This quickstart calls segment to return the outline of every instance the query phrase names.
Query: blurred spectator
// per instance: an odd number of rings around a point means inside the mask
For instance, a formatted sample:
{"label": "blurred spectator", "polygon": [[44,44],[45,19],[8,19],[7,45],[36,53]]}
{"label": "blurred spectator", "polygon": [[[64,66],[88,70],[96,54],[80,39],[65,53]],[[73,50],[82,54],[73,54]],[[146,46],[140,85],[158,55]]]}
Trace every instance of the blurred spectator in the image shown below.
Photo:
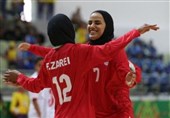
{"label": "blurred spectator", "polygon": [[9,41],[9,46],[7,50],[6,49],[6,53],[5,56],[8,62],[8,67],[11,68],[16,68],[17,64],[17,51],[16,42],[12,41]]}
{"label": "blurred spectator", "polygon": [[81,13],[81,9],[82,8],[78,7],[75,12],[74,11],[71,17],[71,20],[74,26],[75,30],[76,32],[77,30],[81,25],[81,24],[83,21],[82,20]]}
{"label": "blurred spectator", "polygon": [[168,75],[169,73],[169,79],[170,77],[170,61],[165,68],[165,71]]}
{"label": "blurred spectator", "polygon": [[160,92],[166,92],[167,93],[170,89],[170,75],[167,74],[169,73],[163,72],[161,73],[160,74]]}
{"label": "blurred spectator", "polygon": [[24,2],[23,0],[15,0],[11,1],[11,8],[12,9],[8,10],[8,13],[12,15],[12,16],[20,19],[21,17],[21,13],[23,12]]}
{"label": "blurred spectator", "polygon": [[24,34],[22,30],[19,26],[16,26],[14,32],[15,36],[15,40],[18,41],[23,41],[24,37]]}
{"label": "blurred spectator", "polygon": [[44,14],[46,14],[46,19],[47,19],[51,18],[54,12],[54,7],[56,0],[38,0],[37,3],[38,7],[37,8],[37,15],[39,19],[42,19]]}
{"label": "blurred spectator", "polygon": [[87,31],[86,26],[87,24],[86,23],[83,23],[79,25],[81,26],[77,29],[76,36],[76,43],[86,43],[87,41]]}
{"label": "blurred spectator", "polygon": [[7,29],[6,28],[3,35],[3,39],[7,40],[5,41],[15,40],[14,27],[13,25],[9,25]]}
{"label": "blurred spectator", "polygon": [[10,110],[14,117],[15,118],[27,118],[27,114],[29,109],[29,98],[27,94],[23,88],[19,87],[18,90],[19,91],[14,92],[12,95],[11,103],[10,106]]}
{"label": "blurred spectator", "polygon": [[4,18],[6,17],[6,13],[7,9],[6,6],[7,0],[1,0],[0,3],[0,13],[1,11],[0,15],[1,13]]}
{"label": "blurred spectator", "polygon": [[151,39],[150,41],[147,47],[148,47],[149,53],[150,51],[150,56],[154,58],[155,56],[156,58],[157,52],[157,51],[153,44],[153,41]]}
{"label": "blurred spectator", "polygon": [[4,31],[4,20],[2,16],[0,14],[0,40],[2,40]]}
{"label": "blurred spectator", "polygon": [[[1,25],[2,28],[1,31],[2,36],[1,34],[1,39],[8,41],[10,40],[19,41],[23,41],[24,38],[26,33],[27,33],[26,26],[26,22],[24,22],[19,19],[13,19],[9,20],[7,19],[2,21],[3,25]],[[8,26],[8,27],[5,26],[9,25]]]}
{"label": "blurred spectator", "polygon": [[43,45],[45,42],[45,38],[44,34],[40,33],[37,35],[37,42],[39,45]]}
{"label": "blurred spectator", "polygon": [[19,65],[17,67],[21,69],[33,69],[34,67],[34,61],[36,57],[36,56],[29,52],[18,51],[18,61],[17,65]]}
{"label": "blurred spectator", "polygon": [[157,53],[157,51],[153,44],[153,43],[151,40],[148,44],[143,41],[139,39],[136,39],[127,49],[128,57],[130,58],[132,62],[136,64],[140,67],[141,67],[142,71],[143,83],[146,88],[148,93],[153,93],[157,94],[159,92],[168,93],[170,88],[170,75],[168,75],[170,68],[168,68],[168,64],[166,67],[164,60],[164,56],[160,54],[159,56]]}
{"label": "blurred spectator", "polygon": [[[34,67],[34,61],[36,58],[36,56],[29,52],[22,51],[18,51],[18,55],[17,58],[19,63],[16,64],[18,64],[18,68],[25,69],[33,69]],[[24,37],[25,42],[27,42],[31,44],[35,44],[39,43],[37,41],[37,30],[33,27],[30,25],[27,27],[29,32],[26,34],[25,39]]]}
{"label": "blurred spectator", "polygon": [[76,33],[76,43],[86,43],[87,41],[87,35],[88,37],[87,32],[86,26],[87,28],[87,23],[82,19],[81,14],[81,10],[79,6],[73,14],[72,13],[71,20],[74,26]]}
{"label": "blurred spectator", "polygon": [[4,101],[3,100],[1,92],[0,94],[0,114],[1,118],[7,118],[7,107]]}
{"label": "blurred spectator", "polygon": [[37,32],[35,28],[30,27],[29,32],[28,30],[28,35],[27,33],[24,39],[26,43],[27,42],[31,44],[33,44],[37,43],[37,39],[36,34],[37,36]]}

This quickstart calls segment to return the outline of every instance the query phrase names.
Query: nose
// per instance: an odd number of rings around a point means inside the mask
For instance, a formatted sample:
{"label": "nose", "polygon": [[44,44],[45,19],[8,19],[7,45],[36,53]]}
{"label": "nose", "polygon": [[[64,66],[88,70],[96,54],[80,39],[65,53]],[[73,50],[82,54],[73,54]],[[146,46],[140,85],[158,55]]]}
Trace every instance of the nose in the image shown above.
{"label": "nose", "polygon": [[95,23],[91,23],[89,26],[91,30],[95,29]]}
{"label": "nose", "polygon": [[93,27],[95,27],[95,23],[93,21],[90,26]]}

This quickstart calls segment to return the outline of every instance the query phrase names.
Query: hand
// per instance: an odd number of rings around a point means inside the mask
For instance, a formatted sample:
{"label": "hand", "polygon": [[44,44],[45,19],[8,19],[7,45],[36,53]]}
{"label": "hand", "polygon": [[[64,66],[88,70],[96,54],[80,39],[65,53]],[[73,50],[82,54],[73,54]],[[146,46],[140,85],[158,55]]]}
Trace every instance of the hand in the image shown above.
{"label": "hand", "polygon": [[9,85],[18,85],[17,81],[18,75],[21,73],[19,71],[15,70],[8,70],[4,73],[3,78],[5,83]]}
{"label": "hand", "polygon": [[20,87],[21,86],[17,83],[8,82],[4,80],[3,83],[7,85],[16,87]]}
{"label": "hand", "polygon": [[156,24],[154,25],[144,24],[144,25],[137,29],[140,33],[141,34],[143,34],[151,30],[155,30],[155,31],[159,29],[159,26],[158,28]]}
{"label": "hand", "polygon": [[31,44],[27,43],[21,43],[20,45],[19,43],[18,49],[22,51],[26,51],[30,48]]}
{"label": "hand", "polygon": [[129,72],[126,76],[126,82],[125,82],[128,87],[133,87],[134,83],[135,85],[136,79],[136,74],[135,73],[131,71],[132,72]]}

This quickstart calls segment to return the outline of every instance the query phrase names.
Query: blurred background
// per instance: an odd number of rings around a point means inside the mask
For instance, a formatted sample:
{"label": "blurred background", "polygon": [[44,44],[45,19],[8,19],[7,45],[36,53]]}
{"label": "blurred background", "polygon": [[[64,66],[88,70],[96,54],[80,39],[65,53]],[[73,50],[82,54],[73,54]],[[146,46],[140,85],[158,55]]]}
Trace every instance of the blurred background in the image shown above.
{"label": "blurred background", "polygon": [[[126,49],[129,59],[136,64],[142,69],[142,82],[131,90],[131,98],[134,104],[135,118],[170,118],[170,39],[169,35],[170,19],[170,4],[169,0],[159,1],[160,0],[125,1],[121,0],[117,1],[113,0],[104,0],[106,1],[98,0],[85,0],[87,1],[79,0],[70,1],[62,0],[0,0],[0,64],[0,77],[1,79],[4,71],[8,69],[18,69],[25,74],[30,75],[34,72],[34,67],[36,56],[28,52],[22,52],[17,50],[18,43],[25,42],[41,45],[51,46],[47,36],[46,29],[48,20],[56,13],[63,13],[69,16],[74,25],[76,33],[76,43],[85,43],[88,41],[87,37],[86,26],[91,12],[98,9],[105,10],[109,12],[113,16],[116,37],[120,36],[133,28],[141,26],[146,23],[151,24],[158,24],[160,30],[156,32],[152,31],[133,41]],[[2,118],[11,118],[12,116],[9,109],[11,104],[12,96],[14,92],[19,91],[18,88],[5,85],[0,79],[0,110]],[[25,91],[26,95],[27,91]]]}

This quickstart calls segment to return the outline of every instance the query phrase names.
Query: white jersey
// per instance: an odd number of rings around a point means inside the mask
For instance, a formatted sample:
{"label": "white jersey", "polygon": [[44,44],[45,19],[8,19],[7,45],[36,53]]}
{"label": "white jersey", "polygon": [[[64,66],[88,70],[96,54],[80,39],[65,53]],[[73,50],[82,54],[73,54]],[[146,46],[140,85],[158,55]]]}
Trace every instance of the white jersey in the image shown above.
{"label": "white jersey", "polygon": [[[32,102],[33,99],[37,99],[41,114],[41,118],[54,118],[54,111],[55,111],[54,109],[55,103],[52,92],[50,88],[45,88],[47,89],[44,89],[38,93],[29,92],[30,100],[30,105],[29,109],[28,118],[39,118],[37,113]],[[39,73],[35,72],[31,75],[31,77],[36,78],[38,74]]]}
{"label": "white jersey", "polygon": [[[45,104],[46,106],[45,101],[43,98],[41,94],[43,93],[41,92],[38,93],[28,92],[29,93],[30,101],[30,105],[28,114],[28,118],[39,118],[37,113],[33,104],[33,99],[37,99],[38,104],[40,109],[41,114],[41,118],[45,118],[46,115],[45,110],[46,107]],[[32,78],[36,78],[38,74],[39,73],[35,72],[31,75]]]}
{"label": "white jersey", "polygon": [[47,117],[45,118],[54,118],[55,110],[55,100],[51,89],[50,88],[46,88],[42,90],[43,92],[42,93],[42,97],[46,100],[45,104],[46,102],[46,115]]}

